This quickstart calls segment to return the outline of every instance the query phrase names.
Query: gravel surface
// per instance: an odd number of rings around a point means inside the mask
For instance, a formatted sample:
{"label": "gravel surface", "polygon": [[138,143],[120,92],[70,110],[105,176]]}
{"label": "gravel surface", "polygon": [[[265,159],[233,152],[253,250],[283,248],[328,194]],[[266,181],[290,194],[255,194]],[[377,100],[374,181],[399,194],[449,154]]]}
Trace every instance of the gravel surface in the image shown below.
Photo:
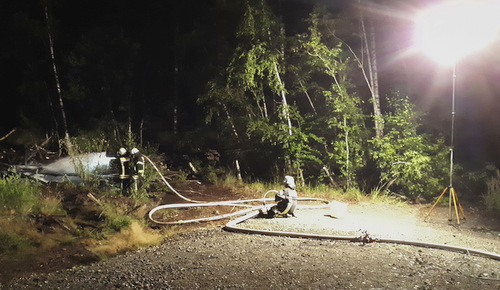
{"label": "gravel surface", "polygon": [[[31,289],[35,288],[60,289],[232,289],[238,288],[255,289],[462,289],[500,289],[500,261],[456,252],[397,244],[352,242],[346,241],[309,239],[243,234],[228,232],[218,226],[198,229],[166,240],[159,246],[147,248],[89,265],[76,267],[47,274],[36,274],[0,285],[1,289]],[[349,212],[344,219],[336,219],[329,216],[328,210],[297,210],[297,218],[251,219],[241,225],[245,227],[315,233],[357,236],[367,232],[374,237],[421,240],[474,248],[500,253],[500,233],[497,228],[470,217],[459,226],[446,220],[446,209],[437,209],[426,223],[421,216],[424,209],[416,207],[403,208],[392,206],[358,205],[349,207]]]}

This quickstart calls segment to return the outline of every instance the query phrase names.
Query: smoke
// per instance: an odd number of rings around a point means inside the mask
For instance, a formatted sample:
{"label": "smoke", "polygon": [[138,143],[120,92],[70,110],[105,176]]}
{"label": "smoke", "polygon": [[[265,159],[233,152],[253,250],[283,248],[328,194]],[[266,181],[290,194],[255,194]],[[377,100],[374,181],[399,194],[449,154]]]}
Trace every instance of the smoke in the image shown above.
{"label": "smoke", "polygon": [[62,175],[76,175],[83,170],[83,171],[90,172],[100,171],[104,172],[109,171],[110,167],[110,163],[114,158],[106,156],[106,152],[99,152],[95,153],[82,154],[78,156],[72,157],[65,157],[46,165],[43,165],[39,173],[47,174]]}

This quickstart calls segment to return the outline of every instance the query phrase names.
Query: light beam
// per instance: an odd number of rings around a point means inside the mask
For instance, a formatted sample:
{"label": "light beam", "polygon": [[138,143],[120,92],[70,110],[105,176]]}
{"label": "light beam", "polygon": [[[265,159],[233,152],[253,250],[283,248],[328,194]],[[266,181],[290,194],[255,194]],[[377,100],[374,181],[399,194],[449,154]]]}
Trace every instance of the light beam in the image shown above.
{"label": "light beam", "polygon": [[453,64],[463,57],[486,46],[497,38],[500,30],[500,0],[465,0],[463,1],[449,1],[421,12],[417,16],[415,23],[416,27],[415,34],[415,45],[418,51],[422,51],[438,62],[444,64]]}

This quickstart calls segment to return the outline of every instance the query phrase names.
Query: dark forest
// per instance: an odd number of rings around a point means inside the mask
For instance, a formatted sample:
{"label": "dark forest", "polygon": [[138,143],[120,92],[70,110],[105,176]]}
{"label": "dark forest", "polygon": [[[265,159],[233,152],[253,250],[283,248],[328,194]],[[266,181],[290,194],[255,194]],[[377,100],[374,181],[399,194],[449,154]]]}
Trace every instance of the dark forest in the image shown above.
{"label": "dark forest", "polygon": [[[64,154],[71,154],[67,144],[73,144],[78,152],[101,150],[113,153],[121,146],[136,146],[147,152],[165,153],[170,166],[184,166],[191,160],[203,166],[235,172],[237,163],[245,180],[280,180],[285,174],[294,175],[301,184],[327,184],[346,189],[352,186],[367,191],[386,186],[396,193],[413,198],[435,196],[447,184],[449,161],[451,69],[439,67],[423,55],[411,51],[414,13],[433,1],[332,1],[297,0],[123,1],[52,1],[1,1],[0,8],[2,45],[0,49],[0,77],[3,105],[0,135],[17,130],[0,144],[6,153],[11,148],[26,148],[50,138],[50,149]],[[487,48],[481,55],[459,63],[457,108],[456,169],[459,191],[473,196],[485,193],[484,179],[495,174],[500,158],[497,152],[500,136],[495,130],[499,108],[494,98],[499,88],[494,80],[498,78],[498,56],[493,56],[493,48]],[[206,161],[207,151],[221,154],[218,162]],[[82,139],[101,147],[84,146]]]}

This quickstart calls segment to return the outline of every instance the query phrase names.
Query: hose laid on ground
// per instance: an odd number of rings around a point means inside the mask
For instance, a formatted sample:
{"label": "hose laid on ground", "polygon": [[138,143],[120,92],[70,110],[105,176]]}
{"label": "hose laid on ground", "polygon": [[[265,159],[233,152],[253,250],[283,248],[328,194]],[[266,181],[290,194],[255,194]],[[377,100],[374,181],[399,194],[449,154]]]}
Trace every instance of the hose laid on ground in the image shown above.
{"label": "hose laid on ground", "polygon": [[[261,198],[259,199],[236,200],[230,201],[211,202],[203,203],[194,203],[172,204],[161,205],[154,208],[149,212],[149,219],[154,222],[159,224],[168,225],[192,223],[196,222],[211,221],[237,216],[243,215],[249,212],[255,211],[259,212],[259,210],[266,206],[265,201],[275,201],[271,198]],[[161,221],[153,218],[153,214],[159,210],[200,207],[210,207],[213,206],[220,206],[243,207],[247,208],[236,212],[235,212],[214,216],[195,219],[174,221]],[[318,209],[328,207],[328,201],[323,199],[315,198],[298,198],[297,201],[313,201],[325,203],[327,205],[299,205],[298,208],[305,209]],[[253,203],[256,202],[260,202],[264,204],[258,206],[246,204],[244,203]]]}
{"label": "hose laid on ground", "polygon": [[160,176],[164,182],[169,188],[172,192],[182,199],[189,202],[198,203],[199,201],[192,200],[183,196],[174,189],[167,181],[156,166],[151,160],[150,158],[145,155],[142,155],[153,167],[157,172]]}
{"label": "hose laid on ground", "polygon": [[359,236],[326,235],[305,233],[281,231],[261,230],[248,228],[238,227],[236,225],[259,215],[259,211],[255,211],[249,213],[246,215],[231,221],[226,224],[225,229],[234,232],[240,232],[250,234],[256,234],[276,236],[283,236],[297,238],[308,238],[332,240],[342,240],[356,242],[376,242],[398,244],[440,249],[465,253],[470,254],[474,254],[480,256],[497,260],[500,260],[500,254],[498,254],[481,250],[450,245],[417,241],[392,239],[386,238],[379,238],[366,240],[367,237]]}
{"label": "hose laid on ground", "polygon": [[[163,181],[169,188],[172,192],[182,199],[191,203],[185,204],[171,204],[161,205],[152,209],[148,215],[150,220],[158,224],[169,225],[193,223],[195,222],[212,221],[235,216],[239,216],[266,206],[266,201],[275,201],[271,198],[266,198],[267,194],[271,192],[279,192],[275,190],[271,190],[265,193],[264,198],[257,199],[237,200],[230,201],[208,202],[197,201],[188,198],[179,193],[171,186],[151,159],[144,155],[143,156],[153,167],[160,176]],[[199,207],[209,207],[211,206],[222,206],[243,207],[247,208],[236,212],[235,212],[208,217],[195,219],[174,221],[169,222],[165,221],[161,221],[153,218],[153,214],[159,210],[180,208]],[[327,204],[329,203],[326,199],[312,198],[299,198],[296,200],[307,201],[319,201]],[[244,203],[252,203],[255,202],[260,202],[264,205],[254,206],[246,204]],[[323,208],[329,205],[324,205],[322,206],[310,206],[307,208]]]}
{"label": "hose laid on ground", "polygon": [[[192,203],[184,204],[170,204],[157,206],[149,212],[149,216],[150,220],[156,223],[165,225],[182,224],[205,221],[211,221],[246,214],[227,223],[224,228],[225,230],[250,234],[256,234],[276,236],[283,236],[297,238],[308,238],[328,240],[340,240],[365,243],[370,242],[374,242],[398,244],[440,249],[445,250],[472,254],[491,259],[500,260],[500,254],[485,251],[476,249],[456,246],[443,244],[417,241],[392,239],[386,238],[371,238],[367,235],[363,236],[354,236],[328,235],[305,233],[281,231],[262,230],[240,227],[236,226],[249,219],[256,217],[260,214],[260,209],[266,207],[265,202],[275,200],[266,197],[269,192],[278,192],[274,190],[267,191],[262,199],[235,200],[231,201],[211,202],[205,203],[198,201],[192,200],[183,196],[179,193],[169,184],[155,165],[148,157],[143,155],[153,166],[170,189],[178,196],[184,200]],[[209,217],[187,220],[168,222],[160,221],[153,218],[153,214],[157,211],[163,209],[198,207],[208,207],[211,206],[222,206],[245,207],[247,208],[236,212]],[[298,201],[317,201],[325,203],[327,205],[306,206],[300,205],[296,208],[307,209],[318,209],[328,207],[328,200],[317,198],[297,198]],[[257,206],[251,206],[244,203],[261,202],[264,204]]]}

